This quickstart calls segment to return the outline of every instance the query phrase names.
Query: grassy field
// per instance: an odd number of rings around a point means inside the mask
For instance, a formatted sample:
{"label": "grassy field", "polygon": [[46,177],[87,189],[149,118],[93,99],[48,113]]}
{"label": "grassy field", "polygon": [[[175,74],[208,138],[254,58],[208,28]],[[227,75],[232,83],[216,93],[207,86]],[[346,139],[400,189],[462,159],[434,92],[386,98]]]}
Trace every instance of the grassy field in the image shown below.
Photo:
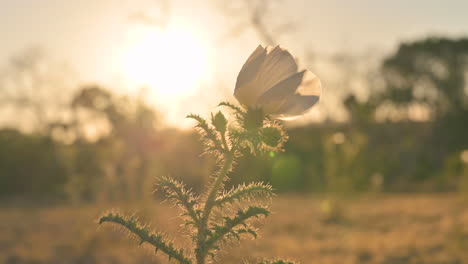
{"label": "grassy field", "polygon": [[[322,200],[315,198],[281,195],[273,201],[272,208],[274,212],[264,224],[260,238],[254,241],[248,239],[243,241],[241,247],[228,247],[216,263],[236,263],[252,262],[263,257],[289,257],[302,263],[340,264],[353,263],[382,263],[386,264],[409,263],[468,263],[468,205],[454,196],[446,195],[397,195],[361,198],[339,203],[339,209],[336,214],[324,214]],[[167,259],[161,257],[161,252],[156,257],[148,248],[136,246],[137,242],[118,229],[107,226],[100,227],[95,223],[98,217],[110,205],[94,206],[40,207],[14,206],[4,204],[0,209],[0,263],[12,264],[16,263],[81,264],[168,263]],[[156,201],[153,205],[139,204],[120,206],[123,210],[136,211],[138,216],[164,232],[179,237],[175,242],[183,247],[189,245],[189,239],[180,227],[181,221],[176,217],[178,209]]]}

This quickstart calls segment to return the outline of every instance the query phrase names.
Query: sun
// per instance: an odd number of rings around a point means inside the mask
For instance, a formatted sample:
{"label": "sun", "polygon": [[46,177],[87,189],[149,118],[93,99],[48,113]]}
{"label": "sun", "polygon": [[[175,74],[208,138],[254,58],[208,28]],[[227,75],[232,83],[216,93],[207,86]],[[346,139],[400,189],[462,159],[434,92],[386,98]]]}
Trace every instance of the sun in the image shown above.
{"label": "sun", "polygon": [[161,30],[153,29],[140,32],[135,36],[124,52],[122,63],[124,73],[128,80],[134,85],[150,87],[157,95],[168,96],[180,96],[189,94],[197,88],[207,69],[207,55],[205,47],[197,37],[191,31],[181,28],[171,28],[173,29]]}

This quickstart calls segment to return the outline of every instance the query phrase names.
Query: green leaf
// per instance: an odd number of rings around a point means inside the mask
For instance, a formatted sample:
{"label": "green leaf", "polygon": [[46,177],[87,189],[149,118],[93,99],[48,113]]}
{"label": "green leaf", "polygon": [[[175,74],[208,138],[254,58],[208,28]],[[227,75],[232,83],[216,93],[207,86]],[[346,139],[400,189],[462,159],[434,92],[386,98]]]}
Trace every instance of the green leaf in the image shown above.
{"label": "green leaf", "polygon": [[247,185],[241,185],[234,188],[222,195],[215,200],[215,206],[222,206],[227,203],[233,203],[237,201],[246,200],[253,198],[268,198],[273,196],[273,190],[271,186],[267,184],[259,183],[251,183]]}
{"label": "green leaf", "polygon": [[190,114],[186,117],[195,120],[199,123],[194,127],[196,127],[199,133],[202,137],[206,146],[207,150],[222,151],[221,143],[219,139],[216,134],[216,132],[213,128],[208,125],[207,121],[198,115],[194,114]]}
{"label": "green leaf", "polygon": [[155,253],[160,250],[170,257],[176,259],[179,263],[184,264],[192,264],[191,260],[185,257],[182,249],[175,249],[172,242],[167,242],[163,235],[158,233],[153,233],[146,227],[139,224],[136,219],[132,218],[125,217],[118,214],[109,213],[103,216],[99,220],[99,224],[107,222],[114,223],[120,225],[124,227],[137,236],[140,240],[140,244],[147,242],[155,247]]}
{"label": "green leaf", "polygon": [[186,225],[198,225],[200,217],[198,208],[200,208],[191,190],[186,190],[185,185],[171,178],[163,177],[159,183],[159,187],[166,193],[166,197],[171,200],[177,205],[179,205],[182,209],[184,211],[182,215],[188,216],[193,221],[186,221]]}
{"label": "green leaf", "polygon": [[243,114],[244,112],[241,108],[235,105],[228,102],[222,102],[217,106],[224,106],[229,108],[233,110],[238,114]]}
{"label": "green leaf", "polygon": [[[227,217],[224,218],[225,220],[223,225],[214,225],[212,229],[211,228],[212,233],[206,242],[206,248],[211,249],[215,246],[218,241],[223,240],[229,236],[233,236],[239,239],[239,235],[247,232],[243,231],[239,232],[239,230],[244,230],[242,229],[235,229],[238,225],[246,226],[246,221],[251,218],[257,218],[261,216],[267,217],[271,213],[268,209],[264,207],[251,206],[244,210],[239,209],[235,216],[233,218]],[[249,228],[244,228],[245,229]]]}

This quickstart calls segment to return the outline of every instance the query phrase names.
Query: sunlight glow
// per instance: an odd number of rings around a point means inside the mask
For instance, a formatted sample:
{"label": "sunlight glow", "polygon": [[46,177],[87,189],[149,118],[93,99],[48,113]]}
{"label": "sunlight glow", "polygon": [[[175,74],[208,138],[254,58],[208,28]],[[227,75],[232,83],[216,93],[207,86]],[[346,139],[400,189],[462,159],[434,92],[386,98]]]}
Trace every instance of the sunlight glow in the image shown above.
{"label": "sunlight glow", "polygon": [[157,95],[168,96],[175,96],[179,97],[190,93],[196,89],[203,77],[207,69],[207,56],[205,48],[192,32],[179,28],[175,29],[171,28],[164,31],[154,29],[141,32],[136,36],[125,51],[123,57],[122,64],[124,73],[131,83],[141,86],[149,86]]}

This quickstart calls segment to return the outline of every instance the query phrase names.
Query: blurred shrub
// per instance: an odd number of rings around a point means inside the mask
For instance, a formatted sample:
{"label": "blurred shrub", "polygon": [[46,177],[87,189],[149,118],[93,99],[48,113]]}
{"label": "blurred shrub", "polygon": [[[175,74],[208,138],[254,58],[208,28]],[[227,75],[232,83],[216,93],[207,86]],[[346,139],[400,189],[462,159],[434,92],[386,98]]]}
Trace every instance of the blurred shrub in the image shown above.
{"label": "blurred shrub", "polygon": [[67,180],[66,170],[58,153],[56,143],[50,138],[38,135],[26,135],[14,130],[0,130],[0,196],[55,196],[63,194],[63,187]]}
{"label": "blurred shrub", "polygon": [[302,169],[302,165],[300,159],[296,155],[292,154],[282,154],[274,161],[272,170],[271,179],[271,183],[274,189],[281,191],[286,191],[301,190],[302,184],[303,183],[302,176],[303,176]]}

